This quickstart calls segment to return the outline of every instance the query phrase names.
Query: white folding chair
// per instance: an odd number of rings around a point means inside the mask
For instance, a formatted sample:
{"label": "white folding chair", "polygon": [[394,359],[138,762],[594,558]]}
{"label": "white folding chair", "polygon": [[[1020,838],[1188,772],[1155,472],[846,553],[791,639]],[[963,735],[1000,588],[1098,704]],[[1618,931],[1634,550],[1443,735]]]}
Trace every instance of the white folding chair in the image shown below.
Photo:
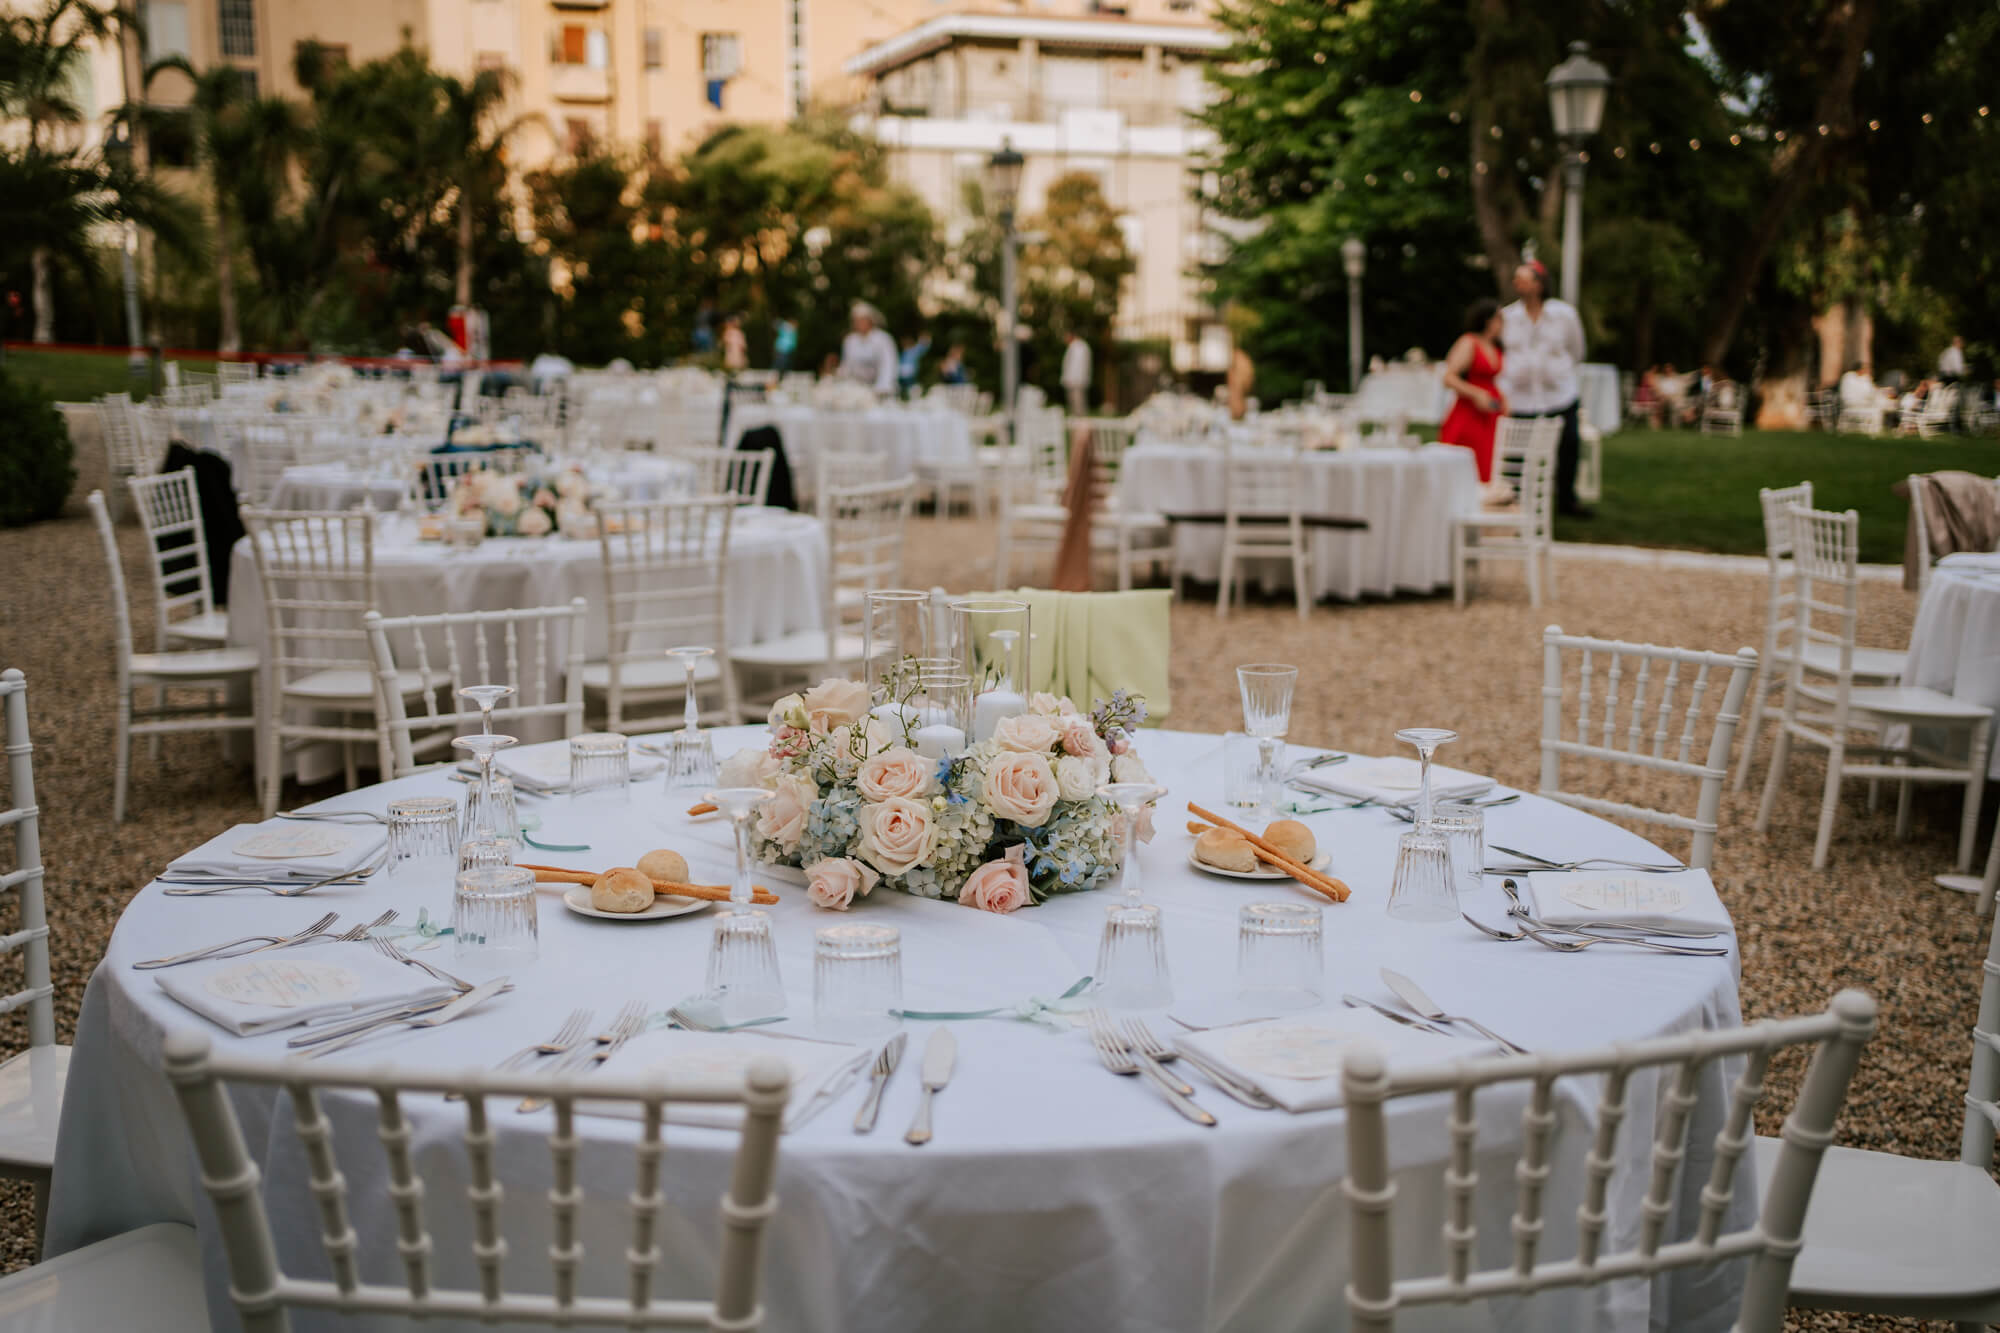
{"label": "white folding chair", "polygon": [[[263,674],[261,722],[263,806],[266,818],[275,813],[283,774],[282,761],[286,747],[329,741],[341,744],[348,788],[358,785],[357,747],[378,742],[374,713],[378,687],[364,617],[377,601],[372,558],[373,518],[368,514],[251,510],[243,514],[258,572],[267,640]],[[444,672],[421,674],[408,668],[398,673],[396,688],[407,699],[445,684]],[[346,719],[366,716],[366,725]]]}
{"label": "white folding chair", "polygon": [[1452,559],[1454,606],[1464,607],[1469,566],[1492,560],[1518,560],[1524,565],[1531,607],[1540,607],[1544,593],[1553,600],[1555,587],[1552,533],[1556,452],[1561,432],[1560,418],[1501,418],[1497,423],[1495,447],[1495,476],[1516,484],[1517,506],[1513,511],[1466,514],[1455,517],[1452,524]]}
{"label": "white folding chair", "polygon": [[128,393],[105,394],[96,404],[96,412],[106,452],[108,470],[112,480],[114,497],[119,493],[118,480],[151,475],[161,462],[163,449],[156,451],[149,440],[143,439],[139,430],[137,413]]}
{"label": "white folding chair", "polygon": [[308,444],[293,427],[273,416],[243,423],[235,459],[234,486],[242,504],[253,507],[268,506],[276,499],[285,471],[308,461]]}
{"label": "white folding chair", "polygon": [[1794,586],[1790,565],[1793,527],[1788,511],[1793,504],[1811,508],[1813,500],[1812,482],[1806,481],[1790,487],[1759,490],[1767,558],[1767,590],[1764,640],[1750,699],[1750,709],[1741,756],[1733,784],[1735,790],[1743,790],[1760,735],[1768,695],[1783,689],[1794,627]]}
{"label": "white folding chair", "polygon": [[[738,719],[728,620],[728,552],[736,501],[712,496],[682,500],[599,505],[596,509],[605,580],[606,657],[584,663],[580,671],[586,702],[600,696],[605,700],[606,730],[628,734],[679,725],[686,678],[680,662],[665,655],[674,646],[712,647],[715,655],[702,659],[695,672],[697,691],[711,700],[701,711],[702,721],[733,725]],[[630,709],[646,704],[671,706],[652,718],[632,718]]]}
{"label": "white folding chair", "polygon": [[826,529],[830,560],[820,628],[802,630],[733,650],[732,659],[738,669],[755,671],[780,687],[775,691],[756,691],[745,702],[744,718],[761,719],[764,713],[757,705],[798,684],[859,669],[863,660],[866,592],[903,587],[904,550],[915,481],[907,476],[890,481],[829,490],[821,496],[821,516]]}
{"label": "white folding chair", "polygon": [[[1576,1053],[1471,1058],[1425,1068],[1391,1069],[1371,1044],[1352,1046],[1343,1057],[1351,1275],[1346,1290],[1347,1312],[1356,1333],[1390,1333],[1402,1309],[1483,1302],[1561,1287],[1583,1287],[1747,1260],[1747,1278],[1733,1333],[1780,1333],[1799,1238],[1818,1172],[1862,1051],[1875,1029],[1876,1003],[1862,991],[1846,990],[1821,1014],[1669,1036]],[[1395,1216],[1400,1188],[1391,1176],[1387,1102],[1431,1094],[1448,1094],[1449,1156],[1433,1216],[1442,1216],[1443,1273],[1398,1277]],[[1808,1044],[1816,1047],[1754,1225],[1727,1229],[1768,1068],[1777,1051]],[[1553,1171],[1551,1139],[1561,1119],[1558,1081],[1594,1079],[1597,1095],[1579,1171],[1583,1184],[1575,1254],[1554,1258],[1544,1251],[1546,1186]],[[1712,1159],[1689,1236],[1672,1235],[1676,1190],[1704,1066],[1741,1059],[1722,1126],[1712,1139]],[[1634,1083],[1661,1088],[1644,1197],[1637,1218],[1617,1215],[1633,1187],[1614,1190],[1618,1139]],[[1478,1092],[1524,1084],[1519,1153],[1512,1173],[1482,1169]],[[1514,1193],[1504,1266],[1482,1263],[1482,1252],[1479,1217],[1500,1204],[1496,1189]],[[1627,1224],[1638,1232],[1632,1248],[1612,1249]]]}
{"label": "white folding chair", "polygon": [[217,374],[219,383],[224,386],[254,382],[258,377],[258,365],[254,362],[225,362],[218,363]]}
{"label": "white folding chair", "polygon": [[[780,1126],[790,1078],[781,1060],[760,1055],[741,1078],[708,1077],[513,1075],[472,1072],[342,1071],[297,1060],[260,1060],[213,1054],[207,1038],[181,1029],[165,1038],[165,1065],[187,1122],[220,1230],[232,1298],[249,1333],[288,1333],[290,1309],[335,1311],[370,1327],[387,1317],[634,1329],[757,1330],[764,1322],[757,1278],[764,1231],[778,1204],[774,1189]],[[732,1177],[716,1218],[683,1215],[664,1195],[664,1123],[675,1103],[743,1107]],[[435,1253],[424,1204],[425,1187],[442,1192],[456,1173],[426,1178],[412,1139],[418,1124],[463,1116],[457,1151],[440,1142],[424,1148],[458,1156],[463,1193],[457,1204],[471,1220],[476,1285],[451,1286],[462,1265]],[[629,1193],[596,1195],[596,1175],[584,1172],[575,1116],[586,1104],[636,1122],[623,1139],[634,1163]],[[546,1160],[532,1162],[494,1152],[493,1118],[508,1098],[547,1097],[555,1107]],[[687,1277],[663,1266],[663,1238],[686,1238],[705,1225],[719,1232],[712,1299],[663,1298],[655,1288]],[[265,1198],[296,1189],[296,1206],[319,1219],[322,1250],[302,1273],[285,1269]],[[281,1096],[289,1112],[256,1132],[287,1172],[268,1181],[248,1149],[237,1100],[275,1107]],[[509,1245],[507,1232],[534,1201],[546,1200],[546,1223]],[[590,1293],[586,1265],[593,1259],[616,1279],[610,1292]],[[383,1180],[377,1197],[358,1196],[350,1181]],[[357,1219],[394,1215],[394,1229],[357,1225]],[[548,1260],[526,1282],[522,1279],[538,1249]],[[401,1283],[367,1279],[369,1271],[401,1277]],[[363,1110],[370,1128],[354,1126],[353,1110]],[[461,1094],[456,1112],[442,1094]],[[608,1254],[596,1247],[616,1234]]]}
{"label": "white folding chair", "polygon": [[1303,480],[1297,443],[1289,438],[1247,448],[1226,447],[1224,455],[1224,508],[1223,545],[1217,605],[1218,618],[1226,616],[1242,572],[1238,561],[1283,559],[1289,563],[1298,615],[1304,621],[1313,602],[1303,510]]}
{"label": "white folding chair", "polygon": [[[1957,863],[1960,873],[1970,870],[1990,742],[1992,710],[1929,689],[1905,685],[1858,685],[1855,636],[1858,619],[1858,516],[1853,509],[1840,514],[1794,506],[1789,511],[1794,526],[1795,648],[1789,659],[1781,725],[1756,822],[1758,832],[1767,830],[1794,741],[1823,748],[1829,755],[1812,866],[1824,868],[1843,782],[1852,776],[1899,782],[1897,836],[1908,836],[1913,781],[1946,782],[1965,787]],[[1964,755],[1931,748],[1921,729],[1927,728],[1964,737]],[[1892,750],[1873,734],[1892,726],[1910,727],[1909,745]],[[1877,762],[1855,763],[1854,753],[1877,755]]]}
{"label": "white folding chair", "polygon": [[[1744,697],[1757,668],[1757,652],[1745,646],[1734,655],[1568,635],[1553,625],[1544,630],[1543,714],[1539,795],[1597,814],[1685,830],[1693,837],[1687,864],[1702,869],[1711,865],[1723,786]],[[1574,767],[1565,783],[1565,758],[1692,780],[1696,784],[1692,816],[1576,792]],[[1565,655],[1573,655],[1578,667],[1574,690],[1566,684]],[[1709,728],[1708,743],[1696,760],[1700,730]],[[1712,690],[1711,677],[1725,672],[1720,691]],[[1573,709],[1574,726],[1566,736],[1564,718]]]}
{"label": "white folding chair", "polygon": [[199,494],[192,468],[127,480],[142,527],[149,543],[158,617],[156,645],[164,650],[180,643],[209,647],[225,646],[228,634],[228,612],[215,606]]}
{"label": "white folding chair", "polygon": [[[256,699],[260,657],[255,649],[222,647],[172,652],[138,653],[134,651],[127,591],[113,524],[102,491],[93,491],[87,501],[99,533],[107,565],[117,665],[118,714],[116,721],[114,777],[114,823],[124,819],[129,778],[131,741],[134,736],[157,737],[170,734],[254,730],[257,725]],[[199,690],[207,696],[201,703],[172,703],[168,690]],[[232,691],[253,700],[248,713],[229,712],[229,696]],[[137,696],[140,689],[151,691],[151,705],[140,706]]]}
{"label": "white folding chair", "polygon": [[834,491],[867,485],[882,480],[891,467],[887,454],[879,451],[829,449],[819,452],[814,461],[814,484],[812,492],[815,510],[824,521],[826,501]]}
{"label": "white folding chair", "polygon": [[694,467],[696,476],[695,495],[729,497],[739,504],[761,506],[766,503],[774,451],[768,449],[736,450],[717,448],[677,448],[668,451],[668,456]]}
{"label": "white folding chair", "polygon": [[1727,380],[1716,380],[1703,398],[1700,433],[1725,433],[1740,436],[1742,432],[1742,411],[1739,385]]}
{"label": "white folding chair", "polygon": [[[515,722],[547,719],[559,723],[566,738],[582,731],[584,716],[583,675],[587,604],[580,596],[564,606],[420,615],[385,619],[372,609],[364,615],[377,687],[378,755],[382,779],[406,776],[417,768],[419,756],[447,751],[451,738],[481,721],[480,709],[459,699],[460,687],[487,683],[514,685],[515,693],[499,701],[491,711],[494,725],[505,731]],[[443,673],[445,686],[423,692],[413,710],[399,689],[399,656],[421,680]]]}
{"label": "white folding chair", "polygon": [[203,1281],[201,1251],[194,1226],[181,1223],[159,1223],[126,1232],[36,1264],[0,1278],[0,1311],[9,1329],[48,1331],[127,1328],[141,1323],[151,1333],[212,1333]]}

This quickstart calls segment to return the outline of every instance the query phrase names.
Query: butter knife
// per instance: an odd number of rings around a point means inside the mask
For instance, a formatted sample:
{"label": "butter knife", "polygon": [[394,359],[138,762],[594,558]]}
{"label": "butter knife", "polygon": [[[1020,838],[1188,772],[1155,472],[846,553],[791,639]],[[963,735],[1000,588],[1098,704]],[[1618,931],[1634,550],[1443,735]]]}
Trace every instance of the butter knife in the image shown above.
{"label": "butter knife", "polygon": [[311,1053],[311,1058],[319,1058],[356,1043],[376,1033],[398,1025],[413,1027],[437,1027],[453,1021],[494,995],[513,988],[508,978],[501,977],[490,980],[455,998],[433,1013],[394,1016],[320,1046]]}
{"label": "butter knife", "polygon": [[1359,1007],[1368,1009],[1386,1018],[1406,1026],[1435,1035],[1448,1036],[1453,1035],[1432,1024],[1353,994],[1343,994],[1342,1001],[1348,1007]]}
{"label": "butter knife", "polygon": [[871,1132],[877,1120],[882,1096],[888,1081],[898,1067],[907,1043],[907,1032],[897,1034],[883,1049],[875,1060],[871,1076],[871,1087],[853,1122],[854,1132],[863,1134]]}
{"label": "butter knife", "polygon": [[932,1107],[935,1094],[947,1085],[954,1071],[956,1058],[956,1042],[949,1028],[941,1027],[934,1030],[926,1046],[921,1072],[922,1096],[915,1120],[905,1136],[907,1143],[920,1146],[932,1140]]}

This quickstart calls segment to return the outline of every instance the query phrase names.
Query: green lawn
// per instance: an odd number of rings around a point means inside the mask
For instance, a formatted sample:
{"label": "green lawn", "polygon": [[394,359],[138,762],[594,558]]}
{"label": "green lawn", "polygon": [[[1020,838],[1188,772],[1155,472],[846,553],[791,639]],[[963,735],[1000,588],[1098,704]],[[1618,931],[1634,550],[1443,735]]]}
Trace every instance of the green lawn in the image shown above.
{"label": "green lawn", "polygon": [[1909,506],[1889,488],[1914,472],[1961,470],[1992,476],[2000,473],[2000,441],[1989,437],[1890,438],[1816,433],[1746,431],[1741,437],[1703,436],[1689,431],[1625,431],[1605,437],[1603,496],[1592,520],[1557,519],[1557,539],[1752,554],[1764,550],[1758,489],[1812,481],[1817,508],[1858,511],[1861,517],[1861,557],[1864,562],[1901,562]]}
{"label": "green lawn", "polygon": [[[126,355],[119,352],[41,351],[8,348],[3,362],[7,373],[40,387],[58,402],[88,402],[105,393],[132,390],[136,399],[144,399],[144,391],[137,387],[129,374]],[[212,360],[183,360],[182,369],[213,373],[216,363]]]}

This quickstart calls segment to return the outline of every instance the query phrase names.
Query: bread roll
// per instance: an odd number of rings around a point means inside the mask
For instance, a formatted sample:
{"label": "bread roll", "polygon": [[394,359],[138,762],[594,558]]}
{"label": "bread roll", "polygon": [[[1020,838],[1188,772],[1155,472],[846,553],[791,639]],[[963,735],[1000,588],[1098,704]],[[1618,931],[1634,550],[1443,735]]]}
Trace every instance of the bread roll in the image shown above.
{"label": "bread roll", "polygon": [[637,871],[653,880],[684,884],[690,882],[689,865],[681,854],[669,849],[656,849],[646,853],[637,863]]}
{"label": "bread roll", "polygon": [[655,902],[655,890],[651,880],[635,868],[619,867],[600,875],[591,889],[591,905],[598,911],[629,914],[648,910]]}
{"label": "bread roll", "polygon": [[1264,839],[1286,855],[1303,865],[1309,866],[1317,853],[1316,841],[1311,831],[1301,822],[1294,820],[1279,820],[1269,825],[1263,834]]}
{"label": "bread roll", "polygon": [[1240,872],[1253,872],[1258,866],[1254,848],[1241,834],[1223,828],[1212,828],[1198,837],[1195,850],[1196,858],[1203,863],[1219,869]]}

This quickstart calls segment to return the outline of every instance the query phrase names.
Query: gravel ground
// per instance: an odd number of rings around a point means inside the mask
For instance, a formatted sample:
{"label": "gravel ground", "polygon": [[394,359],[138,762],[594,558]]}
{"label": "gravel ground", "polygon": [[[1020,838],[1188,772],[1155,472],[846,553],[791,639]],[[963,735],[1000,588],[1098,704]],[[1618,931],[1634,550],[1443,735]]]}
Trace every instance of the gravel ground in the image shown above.
{"label": "gravel ground", "polygon": [[[1174,608],[1173,727],[1219,731],[1240,723],[1232,666],[1246,660],[1287,660],[1313,664],[1300,683],[1291,739],[1372,753],[1398,753],[1393,731],[1407,724],[1451,725],[1462,735],[1445,760],[1532,788],[1538,769],[1540,629],[1554,622],[1573,632],[1731,651],[1761,641],[1762,576],[1564,562],[1554,605],[1532,610],[1515,575],[1502,571],[1468,609],[1454,612],[1448,596],[1321,607],[1302,625],[1288,603],[1256,603],[1219,622],[1211,602],[1195,596]],[[1967,898],[1933,888],[1930,876],[1949,867],[1956,825],[1955,793],[1921,793],[1913,839],[1894,840],[1892,805],[1869,815],[1858,790],[1846,802],[1826,871],[1808,868],[1822,766],[1811,755],[1797,759],[1768,837],[1752,829],[1761,762],[1748,792],[1725,794],[1714,877],[1740,928],[1746,1018],[1817,1010],[1838,987],[1862,986],[1882,1003],[1882,1026],[1863,1063],[1841,1127],[1848,1144],[1932,1158],[1955,1157],[1985,931]],[[69,1037],[89,974],[126,900],[170,858],[232,822],[256,818],[251,781],[206,738],[169,738],[159,761],[137,749],[127,823],[110,823],[115,680],[104,568],[88,518],[76,516],[0,535],[0,612],[0,666],[20,666],[29,677],[61,1036]],[[911,582],[968,590],[989,585],[990,524],[924,519],[912,525]],[[1894,584],[1863,588],[1863,641],[1892,646],[1907,642],[1915,601]],[[31,1259],[28,1192],[12,1184],[0,1191],[0,1264],[11,1270]],[[139,533],[128,525],[119,531],[140,650],[149,649],[153,619]],[[1906,1321],[1795,1315],[1789,1327],[1870,1329],[1913,1326]],[[1770,1105],[1789,1105],[1800,1067],[1775,1070]],[[23,1023],[0,1018],[0,1045],[12,1051],[26,1044]],[[286,803],[331,794],[332,789],[285,792]],[[97,482],[87,450],[80,488]],[[1778,1116],[1766,1112],[1758,1128],[1775,1133]]]}

